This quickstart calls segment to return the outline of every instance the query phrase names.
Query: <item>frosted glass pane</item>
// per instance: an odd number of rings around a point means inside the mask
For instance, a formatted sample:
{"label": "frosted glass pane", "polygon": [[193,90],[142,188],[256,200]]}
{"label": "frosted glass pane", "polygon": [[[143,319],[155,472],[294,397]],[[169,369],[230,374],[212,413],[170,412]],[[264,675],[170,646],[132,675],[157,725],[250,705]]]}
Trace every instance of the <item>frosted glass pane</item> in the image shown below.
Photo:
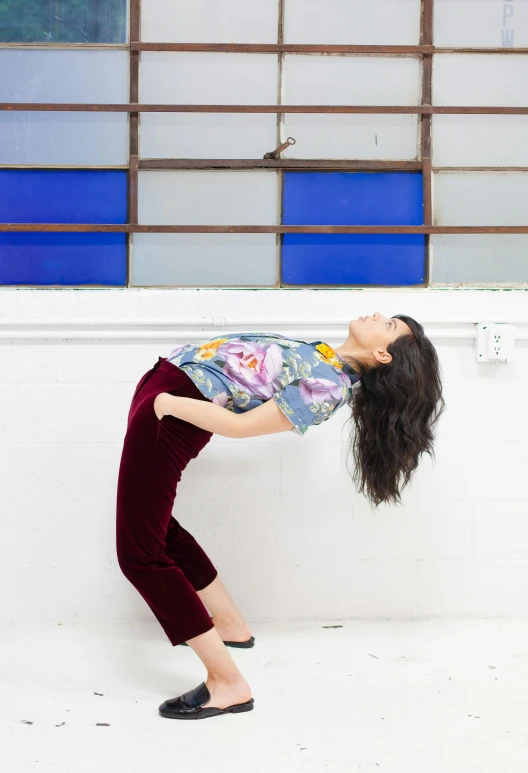
{"label": "frosted glass pane", "polygon": [[196,0],[189,2],[176,2],[172,0],[141,0],[141,35],[143,41],[169,42],[268,43],[277,42],[278,22],[278,0]]}
{"label": "frosted glass pane", "polygon": [[265,153],[272,150],[277,146],[276,137],[276,115],[218,113],[214,114],[185,114],[143,113],[141,121],[140,145],[142,158],[202,158],[206,159],[249,158],[262,158]]}
{"label": "frosted glass pane", "polygon": [[434,187],[433,196],[435,225],[528,225],[528,208],[526,204],[528,197],[528,174],[521,172],[467,172],[463,173],[438,173],[434,175]]}
{"label": "frosted glass pane", "polygon": [[128,164],[128,114],[112,114],[73,112],[0,111],[0,164],[35,165],[92,165],[99,166]]}
{"label": "frosted glass pane", "polygon": [[69,0],[3,0],[0,4],[0,38],[1,42],[46,43],[124,43],[127,39],[127,0],[85,0],[73,2]]}
{"label": "frosted glass pane", "polygon": [[0,102],[111,103],[128,102],[128,52],[120,50],[30,49],[0,49]]}
{"label": "frosted glass pane", "polygon": [[[259,55],[196,53],[146,53],[142,55],[140,78],[141,98],[145,103],[208,104],[277,104],[277,55]],[[140,139],[142,157],[241,158],[259,158],[276,147],[276,114],[142,113]]]}
{"label": "frosted glass pane", "polygon": [[341,44],[374,44],[417,45],[419,41],[420,15],[420,0],[327,0],[323,3],[319,0],[286,0],[285,6],[284,39],[286,43]]}
{"label": "frosted glass pane", "polygon": [[435,0],[434,15],[434,38],[436,46],[477,47],[528,47],[528,2],[524,0]]}
{"label": "frosted glass pane", "polygon": [[214,286],[273,286],[278,280],[276,236],[272,234],[135,234],[131,265],[131,283],[135,286],[173,285]]}
{"label": "frosted glass pane", "polygon": [[268,103],[276,101],[277,89],[277,56],[261,54],[238,54],[183,52],[143,52],[141,63],[141,100],[146,103],[158,103],[171,101],[175,103],[250,104]]}
{"label": "frosted glass pane", "polygon": [[457,282],[503,282],[528,282],[528,235],[504,234],[463,234],[459,235],[432,235],[433,257],[432,281],[436,283]]}
{"label": "frosted glass pane", "polygon": [[366,105],[413,105],[418,103],[420,95],[420,65],[418,60],[414,58],[343,56],[320,56],[286,55],[284,67],[284,104],[341,105],[353,104]]}
{"label": "frosted glass pane", "polygon": [[[332,57],[287,55],[285,59],[284,86],[282,102],[286,104],[418,104],[420,91],[420,64],[414,58]],[[305,114],[285,113],[285,136],[293,136],[297,142],[284,153],[287,158],[368,158],[415,159],[417,154],[417,115],[321,114]]]}
{"label": "frosted glass pane", "polygon": [[143,224],[264,225],[272,225],[278,222],[277,172],[273,171],[217,171],[199,170],[195,171],[144,171],[139,173],[139,222]]}
{"label": "frosted glass pane", "polygon": [[[110,165],[126,164],[128,159],[128,114],[34,111],[0,111],[0,164]],[[88,102],[113,103],[128,102],[128,55],[126,51],[78,50],[2,49],[0,53],[0,102]]]}
{"label": "frosted glass pane", "polygon": [[528,166],[528,117],[511,115],[434,115],[432,121],[432,158],[434,166]]}
{"label": "frosted glass pane", "polygon": [[528,55],[502,55],[438,54],[433,59],[433,103],[439,105],[526,106],[528,95]]}
{"label": "frosted glass pane", "polygon": [[301,114],[285,113],[285,122],[284,139],[290,135],[297,141],[283,154],[283,158],[342,159],[395,159],[412,160],[417,158],[417,115],[393,115]]}

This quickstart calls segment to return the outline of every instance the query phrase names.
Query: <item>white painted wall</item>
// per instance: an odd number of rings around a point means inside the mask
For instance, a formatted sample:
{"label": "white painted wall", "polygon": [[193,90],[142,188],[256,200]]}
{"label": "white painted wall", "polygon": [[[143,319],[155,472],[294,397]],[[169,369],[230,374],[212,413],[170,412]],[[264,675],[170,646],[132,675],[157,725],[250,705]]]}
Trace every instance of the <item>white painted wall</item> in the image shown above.
{"label": "white painted wall", "polygon": [[[387,315],[406,312],[423,323],[438,350],[444,374],[446,408],[438,430],[435,464],[426,456],[403,497],[403,507],[380,506],[375,512],[355,490],[345,465],[347,407],[302,438],[287,433],[238,441],[216,436],[186,470],[179,485],[174,514],[203,545],[244,615],[250,620],[452,616],[524,616],[528,607],[528,414],[525,407],[528,382],[528,340],[516,340],[516,360],[506,365],[477,364],[472,339],[435,338],[435,331],[450,329],[449,319],[469,320],[455,328],[471,332],[473,322],[528,318],[527,290],[442,289],[390,290],[65,290],[0,289],[0,320],[93,318],[97,319],[165,319],[165,339],[86,340],[0,339],[0,584],[3,590],[1,622],[152,618],[150,610],[119,570],[115,554],[115,505],[117,473],[131,395],[140,376],[175,345],[185,341],[185,331],[170,333],[171,318],[226,317],[231,331],[231,320],[269,320],[261,329],[278,329],[273,320],[292,319],[278,332],[300,331],[299,320],[308,320],[316,338],[337,346],[346,339],[348,320],[378,310]],[[342,335],[325,336],[325,320],[343,319]],[[218,334],[218,328],[197,328],[204,338]],[[526,323],[517,328],[526,335]]]}

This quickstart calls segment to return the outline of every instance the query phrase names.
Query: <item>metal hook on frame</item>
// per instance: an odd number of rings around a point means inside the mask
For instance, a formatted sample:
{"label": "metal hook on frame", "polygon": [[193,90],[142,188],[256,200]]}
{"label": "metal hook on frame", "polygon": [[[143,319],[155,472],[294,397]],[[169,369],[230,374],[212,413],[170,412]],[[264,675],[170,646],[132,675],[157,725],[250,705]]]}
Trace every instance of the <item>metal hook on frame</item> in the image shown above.
{"label": "metal hook on frame", "polygon": [[273,151],[264,154],[263,159],[276,159],[283,150],[287,149],[290,145],[294,145],[296,142],[294,138],[288,137],[286,141]]}

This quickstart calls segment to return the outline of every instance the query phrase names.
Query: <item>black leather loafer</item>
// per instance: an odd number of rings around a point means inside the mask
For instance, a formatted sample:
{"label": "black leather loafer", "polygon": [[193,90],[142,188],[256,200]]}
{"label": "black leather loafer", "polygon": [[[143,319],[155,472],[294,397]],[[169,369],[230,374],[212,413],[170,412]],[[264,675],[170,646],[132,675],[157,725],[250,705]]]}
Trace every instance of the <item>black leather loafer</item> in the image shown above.
{"label": "black leather loafer", "polygon": [[228,713],[238,713],[253,710],[254,698],[244,703],[232,705],[223,709],[213,707],[201,708],[204,704],[211,700],[211,695],[204,681],[203,682],[197,687],[190,690],[178,697],[166,701],[159,706],[159,714],[167,718],[186,719],[200,719]]}
{"label": "black leather loafer", "polygon": [[[228,646],[240,648],[250,648],[254,646],[255,639],[253,635],[249,640],[240,642],[234,641],[224,641],[224,645]],[[188,646],[187,642],[182,642],[181,645]]]}

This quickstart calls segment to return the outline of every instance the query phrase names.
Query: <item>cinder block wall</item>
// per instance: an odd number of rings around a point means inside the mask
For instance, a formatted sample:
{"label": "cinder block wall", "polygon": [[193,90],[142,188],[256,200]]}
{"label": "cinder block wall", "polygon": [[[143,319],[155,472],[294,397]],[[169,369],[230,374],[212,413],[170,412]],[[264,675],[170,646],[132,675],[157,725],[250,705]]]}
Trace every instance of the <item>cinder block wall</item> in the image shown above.
{"label": "cinder block wall", "polygon": [[[516,341],[515,361],[503,366],[476,363],[473,339],[435,338],[435,331],[471,330],[471,325],[450,325],[450,320],[488,321],[527,318],[526,290],[323,290],[319,291],[149,290],[38,290],[0,289],[0,319],[72,320],[79,318],[108,319],[158,319],[227,317],[229,330],[232,320],[267,319],[266,330],[321,329],[314,337],[337,346],[346,339],[348,320],[378,310],[385,314],[408,313],[423,323],[437,347],[443,370],[447,409],[439,423],[435,464],[426,456],[403,497],[403,506],[372,509],[356,490],[345,467],[348,408],[301,438],[287,433],[239,441],[217,436],[187,468],[179,485],[174,514],[203,544],[243,613],[251,620],[370,617],[477,616],[524,616],[528,607],[528,413],[525,406],[528,383],[528,341]],[[120,572],[115,555],[115,502],[117,473],[131,395],[141,375],[186,335],[143,341],[131,334],[125,339],[0,340],[0,583],[3,588],[2,622],[132,618],[151,619],[151,612]],[[326,337],[324,320],[344,319],[342,336]],[[218,329],[197,327],[205,338],[217,335]],[[277,327],[274,319],[292,321]]]}

